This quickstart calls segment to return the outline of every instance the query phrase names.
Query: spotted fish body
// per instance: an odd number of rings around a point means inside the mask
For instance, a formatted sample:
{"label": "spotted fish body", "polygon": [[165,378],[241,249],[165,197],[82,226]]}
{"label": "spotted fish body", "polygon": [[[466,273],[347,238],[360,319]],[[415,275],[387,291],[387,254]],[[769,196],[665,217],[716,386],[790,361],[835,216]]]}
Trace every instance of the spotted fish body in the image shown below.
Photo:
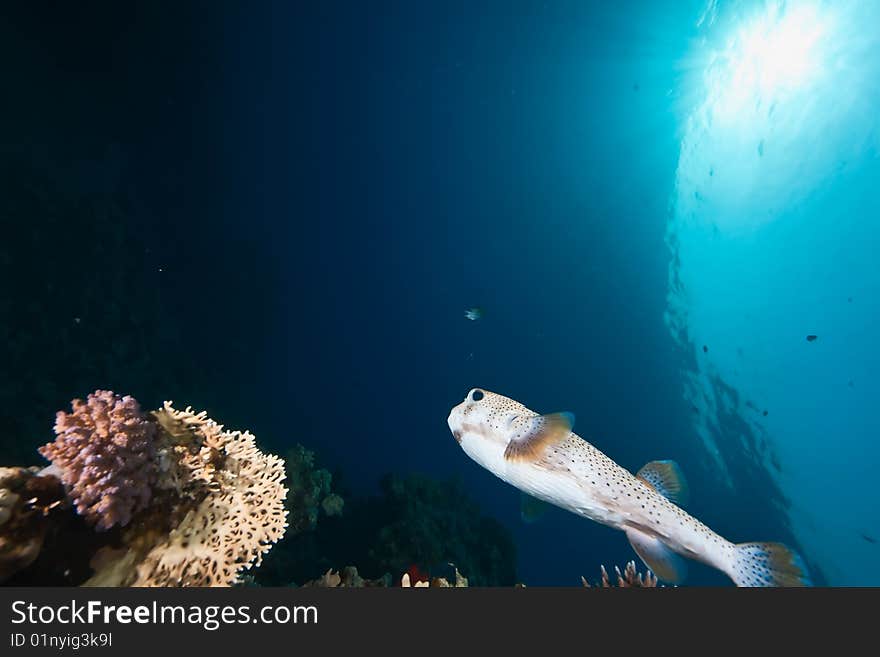
{"label": "spotted fish body", "polygon": [[684,578],[686,567],[681,557],[697,560],[724,572],[739,586],[805,585],[809,583],[800,557],[779,543],[757,543],[733,544],[687,513],[674,502],[683,500],[687,490],[677,465],[670,461],[651,462],[635,476],[572,431],[573,417],[568,414],[539,415],[512,399],[481,389],[472,389],[462,403],[453,408],[448,419],[450,429],[463,450],[475,461],[501,479],[529,495],[626,533],[635,551],[660,579],[679,584]]}

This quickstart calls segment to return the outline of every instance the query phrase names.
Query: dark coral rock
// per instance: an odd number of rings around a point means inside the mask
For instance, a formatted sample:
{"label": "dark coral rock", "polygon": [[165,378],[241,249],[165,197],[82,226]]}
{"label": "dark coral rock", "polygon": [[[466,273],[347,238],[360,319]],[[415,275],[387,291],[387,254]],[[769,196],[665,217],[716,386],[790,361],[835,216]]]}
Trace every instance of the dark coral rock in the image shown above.
{"label": "dark coral rock", "polygon": [[413,565],[432,576],[445,575],[451,563],[467,576],[472,585],[513,585],[516,580],[516,552],[512,536],[499,522],[485,515],[457,482],[440,482],[416,475],[404,477],[389,475],[380,481],[383,497],[378,503],[378,517],[384,519],[374,537],[369,552],[377,572],[389,571],[398,577]]}

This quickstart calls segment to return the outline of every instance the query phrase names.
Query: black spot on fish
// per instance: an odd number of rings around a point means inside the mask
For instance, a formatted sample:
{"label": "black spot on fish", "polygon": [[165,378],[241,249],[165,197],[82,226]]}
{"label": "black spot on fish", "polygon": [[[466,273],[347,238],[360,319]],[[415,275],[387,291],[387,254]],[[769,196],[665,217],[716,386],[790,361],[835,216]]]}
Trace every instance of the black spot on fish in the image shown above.
{"label": "black spot on fish", "polygon": [[816,340],[818,336],[816,335],[811,334],[806,336],[806,340],[809,342],[812,342]]}

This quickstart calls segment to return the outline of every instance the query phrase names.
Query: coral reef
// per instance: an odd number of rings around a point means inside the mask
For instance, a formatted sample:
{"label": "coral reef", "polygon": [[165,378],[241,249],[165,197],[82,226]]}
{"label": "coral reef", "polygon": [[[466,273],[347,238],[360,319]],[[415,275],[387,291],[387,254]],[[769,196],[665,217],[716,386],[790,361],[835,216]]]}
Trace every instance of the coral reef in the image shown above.
{"label": "coral reef", "polygon": [[[605,588],[619,587],[624,588],[654,588],[658,587],[658,580],[650,570],[643,575],[637,571],[635,561],[631,561],[626,564],[623,574],[616,565],[614,569],[617,577],[617,583],[612,585],[607,571],[604,566],[600,566],[602,578],[599,586]],[[592,587],[585,578],[581,577],[583,587]]]}
{"label": "coral reef", "polygon": [[514,543],[509,533],[500,523],[484,515],[476,504],[456,482],[437,482],[421,476],[396,477],[387,475],[380,484],[383,495],[378,516],[385,519],[374,536],[369,552],[378,572],[402,573],[414,564],[429,575],[435,575],[439,566],[445,568],[450,561],[467,573],[472,583],[480,586],[513,584],[516,580]]}
{"label": "coral reef", "polygon": [[[87,402],[74,401],[72,414],[58,413],[57,440],[41,450],[54,464],[43,470],[0,469],[0,573],[7,578],[19,571],[30,571],[31,578],[46,583],[40,578],[64,565],[61,583],[108,586],[226,586],[238,583],[241,572],[259,565],[264,554],[285,534],[287,513],[284,462],[278,457],[260,452],[250,432],[228,431],[202,413],[176,410],[171,403],[145,417],[133,399],[98,390]],[[17,583],[29,583],[25,573],[19,573]]]}
{"label": "coral reef", "polygon": [[288,510],[288,529],[284,537],[274,548],[254,578],[254,585],[288,585],[292,582],[312,581],[318,579],[318,574],[330,570],[334,562],[316,542],[316,530],[319,520],[337,527],[341,525],[344,502],[343,496],[332,491],[333,475],[327,470],[318,466],[315,453],[300,445],[296,445],[285,453],[288,492],[286,502]]}
{"label": "coral reef", "polygon": [[390,575],[386,575],[381,578],[372,580],[363,578],[358,572],[357,568],[353,566],[348,566],[340,572],[330,569],[323,575],[302,585],[304,587],[339,588],[389,587],[391,583]]}
{"label": "coral reef", "polygon": [[[309,531],[291,532],[272,552],[259,572],[255,573],[255,582],[264,585],[285,585],[318,580],[321,576],[341,563],[357,563],[363,572],[375,575],[383,573],[397,583],[404,573],[409,573],[411,580],[432,581],[437,578],[456,579],[451,562],[467,574],[471,584],[481,586],[514,584],[516,580],[516,555],[512,537],[501,524],[483,514],[475,503],[456,482],[440,482],[416,475],[405,477],[387,475],[380,482],[380,496],[358,497],[341,490],[335,494],[345,499],[345,517],[321,515],[320,522]],[[291,479],[312,480],[310,476],[303,478],[291,475]],[[333,492],[324,499],[332,499]]]}
{"label": "coral reef", "polygon": [[[405,588],[511,585],[516,582],[514,544],[502,525],[484,515],[456,482],[438,482],[424,477],[387,475],[380,482],[381,496],[358,498],[331,488],[334,478],[328,470],[317,467],[315,453],[299,445],[288,451],[287,472],[283,459],[259,451],[252,433],[227,430],[204,413],[177,409],[168,401],[157,411],[144,414],[135,399],[99,389],[85,399],[72,401],[72,412],[58,412],[55,426],[56,440],[38,449],[52,464],[44,468],[0,468],[0,583],[105,586],[214,586],[274,584],[350,588],[400,585]],[[657,587],[653,573],[640,574],[631,561],[622,572],[615,567],[616,584],[602,566],[600,587]],[[364,578],[353,565],[338,571],[326,564],[354,562],[365,564],[369,573],[386,573],[375,579]],[[271,549],[270,566],[255,572]]]}
{"label": "coral reef", "polygon": [[[306,587],[349,587],[390,586],[390,576],[386,574],[383,578],[376,580],[366,580],[359,575],[357,568],[350,566],[340,572],[331,569],[321,576],[302,585]],[[643,575],[637,569],[634,561],[629,561],[623,572],[615,566],[616,582],[612,582],[604,566],[600,566],[601,572],[601,580],[596,586],[603,588],[655,588],[659,586],[657,578],[649,570]],[[453,568],[454,574],[451,580],[444,577],[435,577],[411,576],[410,572],[406,572],[401,576],[399,586],[403,588],[467,588],[469,584],[468,579],[464,577],[454,565],[450,564]],[[583,587],[592,588],[587,580],[581,577]],[[525,584],[517,583],[515,588],[525,588]]]}
{"label": "coral reef", "polygon": [[50,516],[58,513],[65,502],[64,488],[59,480],[51,475],[39,476],[34,469],[14,468],[0,468],[0,582],[34,562],[39,554],[49,526]]}
{"label": "coral reef", "polygon": [[226,586],[237,583],[240,571],[260,565],[263,555],[285,534],[287,513],[283,503],[286,496],[284,463],[280,458],[260,452],[251,433],[226,431],[203,413],[175,410],[169,401],[155,415],[161,428],[158,452],[161,456],[157,488],[165,491],[165,503],[161,513],[151,515],[152,523],[142,523],[123,536],[126,549],[105,549],[95,559],[96,573],[85,585],[178,586]]}
{"label": "coral reef", "polygon": [[404,573],[401,579],[400,587],[405,588],[413,587],[422,588],[426,587],[441,588],[466,588],[469,586],[468,579],[463,576],[453,564],[454,574],[454,578],[451,584],[446,577],[438,577],[422,579],[415,579],[411,578],[409,573]]}
{"label": "coral reef", "polygon": [[[391,586],[391,577],[387,574],[378,580],[368,580],[361,577],[356,567],[350,566],[340,571],[329,569],[322,576],[301,585],[305,587],[354,588],[377,586],[386,587]],[[622,572],[615,566],[616,581],[613,582],[604,566],[600,566],[601,580],[596,586],[600,588],[655,588],[659,586],[657,578],[649,571],[642,575],[638,570],[634,561],[629,561]],[[444,577],[435,577],[411,576],[410,572],[406,572],[401,576],[399,584],[400,588],[467,588],[469,584],[468,579],[464,577],[454,565],[450,564],[453,568],[454,574],[451,580]],[[581,577],[583,587],[593,588],[585,578]],[[515,588],[525,588],[525,584],[517,583]]]}
{"label": "coral reef", "polygon": [[315,468],[315,454],[301,445],[296,445],[285,454],[289,482],[288,505],[290,512],[289,524],[293,533],[315,529],[321,510],[328,516],[338,516],[342,514],[344,502],[341,497],[331,492],[332,475],[328,470]]}
{"label": "coral reef", "polygon": [[321,508],[327,516],[341,516],[344,505],[344,501],[342,497],[334,493],[331,493],[325,497],[321,503]]}
{"label": "coral reef", "polygon": [[50,461],[60,476],[77,511],[99,530],[106,530],[117,524],[124,526],[130,521],[132,514],[145,508],[149,502],[156,477],[155,450],[155,425],[142,414],[139,404],[131,396],[121,397],[107,390],[99,390],[88,396],[87,401],[77,399],[72,402],[73,413],[58,412],[55,426],[56,440],[40,448],[39,453]]}
{"label": "coral reef", "polygon": [[[378,579],[364,579],[359,573],[356,567],[349,566],[339,571],[329,569],[322,576],[301,585],[305,587],[340,588],[389,587],[393,584],[391,577],[388,573]],[[435,577],[431,579],[412,579],[409,573],[404,573],[400,580],[400,587],[405,588],[464,588],[468,587],[468,580],[454,567],[454,578],[451,582],[443,577]]]}

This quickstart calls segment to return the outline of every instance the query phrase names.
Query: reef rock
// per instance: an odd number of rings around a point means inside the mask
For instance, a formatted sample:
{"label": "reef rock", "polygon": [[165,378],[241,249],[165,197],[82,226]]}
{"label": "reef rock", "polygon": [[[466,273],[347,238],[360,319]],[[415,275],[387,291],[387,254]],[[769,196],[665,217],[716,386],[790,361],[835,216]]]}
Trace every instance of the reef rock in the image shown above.
{"label": "reef rock", "polygon": [[65,504],[64,489],[60,481],[52,475],[41,476],[36,473],[36,469],[14,468],[0,468],[0,583],[33,563],[39,554],[49,525],[51,515]]}

